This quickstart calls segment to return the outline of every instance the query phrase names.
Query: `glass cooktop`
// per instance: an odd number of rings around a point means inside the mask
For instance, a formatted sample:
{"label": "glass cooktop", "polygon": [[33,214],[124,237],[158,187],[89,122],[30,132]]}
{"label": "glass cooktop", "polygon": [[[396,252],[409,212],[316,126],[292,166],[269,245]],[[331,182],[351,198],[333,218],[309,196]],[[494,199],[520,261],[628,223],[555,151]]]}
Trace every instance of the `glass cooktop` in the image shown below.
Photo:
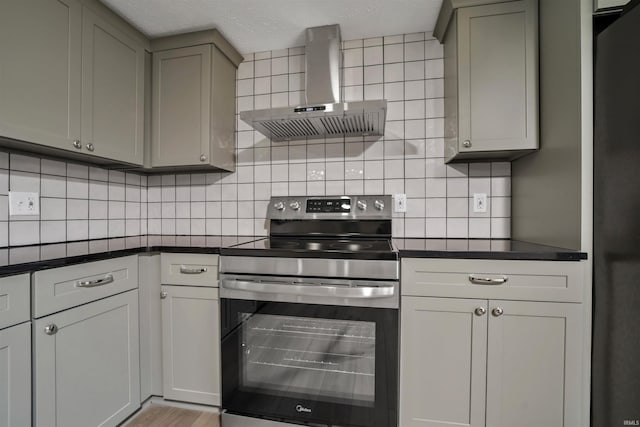
{"label": "glass cooktop", "polygon": [[241,251],[251,255],[297,256],[314,257],[332,257],[341,256],[352,258],[396,259],[396,255],[390,239],[316,238],[302,237],[298,238],[288,237],[271,237],[227,248],[224,252],[231,250],[237,254]]}

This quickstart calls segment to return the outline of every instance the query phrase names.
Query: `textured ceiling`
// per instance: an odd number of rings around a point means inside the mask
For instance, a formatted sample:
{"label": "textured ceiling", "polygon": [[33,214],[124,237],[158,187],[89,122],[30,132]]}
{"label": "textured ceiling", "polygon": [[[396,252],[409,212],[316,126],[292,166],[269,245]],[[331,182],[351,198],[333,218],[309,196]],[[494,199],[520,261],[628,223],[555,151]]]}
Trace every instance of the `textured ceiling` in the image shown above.
{"label": "textured ceiling", "polygon": [[442,0],[134,0],[100,0],[151,38],[198,30],[216,28],[242,53],[247,53],[287,48],[304,44],[304,28],[340,23],[343,40],[428,31],[433,31]]}

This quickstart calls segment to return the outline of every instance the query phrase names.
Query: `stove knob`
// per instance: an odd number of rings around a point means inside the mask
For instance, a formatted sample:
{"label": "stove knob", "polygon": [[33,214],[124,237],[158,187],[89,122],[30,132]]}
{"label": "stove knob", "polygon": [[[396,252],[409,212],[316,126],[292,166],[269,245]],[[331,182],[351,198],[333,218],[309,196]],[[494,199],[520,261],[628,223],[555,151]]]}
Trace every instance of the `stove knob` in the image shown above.
{"label": "stove knob", "polygon": [[274,208],[277,210],[282,211],[285,209],[285,206],[283,202],[278,202],[274,204]]}
{"label": "stove knob", "polygon": [[374,204],[375,208],[380,211],[384,209],[384,205],[385,206],[383,202],[379,200],[376,200]]}
{"label": "stove knob", "polygon": [[366,201],[362,200],[358,200],[357,202],[357,206],[359,210],[364,211],[366,210],[367,206],[367,205]]}
{"label": "stove knob", "polygon": [[289,205],[292,210],[296,211],[300,210],[300,203],[296,201],[292,202],[291,201],[290,205]]}

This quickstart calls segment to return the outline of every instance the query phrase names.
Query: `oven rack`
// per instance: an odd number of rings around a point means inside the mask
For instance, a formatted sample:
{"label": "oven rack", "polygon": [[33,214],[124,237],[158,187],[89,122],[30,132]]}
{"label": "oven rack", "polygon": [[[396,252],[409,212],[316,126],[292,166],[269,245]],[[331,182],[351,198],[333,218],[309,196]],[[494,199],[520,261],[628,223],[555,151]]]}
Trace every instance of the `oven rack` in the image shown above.
{"label": "oven rack", "polygon": [[374,360],[376,356],[360,355],[339,353],[325,352],[321,352],[309,350],[303,350],[287,348],[283,348],[267,346],[259,345],[248,345],[252,348],[256,348],[264,350],[275,351],[293,352],[298,353],[314,354],[330,356],[342,357],[358,359],[367,359]]}
{"label": "oven rack", "polygon": [[[337,369],[331,369],[321,368],[302,366],[293,365],[285,363],[281,363],[258,361],[250,361],[249,364],[276,367],[290,369],[297,369],[311,371],[315,371],[327,373],[332,373],[352,375],[360,376],[375,377],[375,373],[359,372],[353,371],[349,371]],[[282,362],[286,361],[284,358]]]}
{"label": "oven rack", "polygon": [[361,335],[355,335],[344,333],[330,333],[316,332],[302,331],[288,330],[280,328],[273,328],[259,327],[255,326],[250,328],[253,331],[273,333],[296,334],[314,336],[329,337],[346,338],[350,339],[371,340],[375,340],[375,335],[374,337]]}

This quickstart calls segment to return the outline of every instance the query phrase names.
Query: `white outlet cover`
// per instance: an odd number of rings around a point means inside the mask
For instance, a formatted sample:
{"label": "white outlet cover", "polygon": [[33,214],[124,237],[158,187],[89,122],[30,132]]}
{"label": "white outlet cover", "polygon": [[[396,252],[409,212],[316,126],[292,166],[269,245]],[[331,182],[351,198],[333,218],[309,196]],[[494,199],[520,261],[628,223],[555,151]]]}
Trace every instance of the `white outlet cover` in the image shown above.
{"label": "white outlet cover", "polygon": [[397,213],[406,213],[407,211],[407,199],[406,194],[395,194],[393,198],[394,202],[394,212]]}
{"label": "white outlet cover", "polygon": [[487,211],[487,194],[485,193],[474,193],[473,196],[473,212],[476,213],[486,213]]}
{"label": "white outlet cover", "polygon": [[40,214],[39,199],[39,193],[23,192],[9,192],[9,214],[12,216],[37,216]]}

